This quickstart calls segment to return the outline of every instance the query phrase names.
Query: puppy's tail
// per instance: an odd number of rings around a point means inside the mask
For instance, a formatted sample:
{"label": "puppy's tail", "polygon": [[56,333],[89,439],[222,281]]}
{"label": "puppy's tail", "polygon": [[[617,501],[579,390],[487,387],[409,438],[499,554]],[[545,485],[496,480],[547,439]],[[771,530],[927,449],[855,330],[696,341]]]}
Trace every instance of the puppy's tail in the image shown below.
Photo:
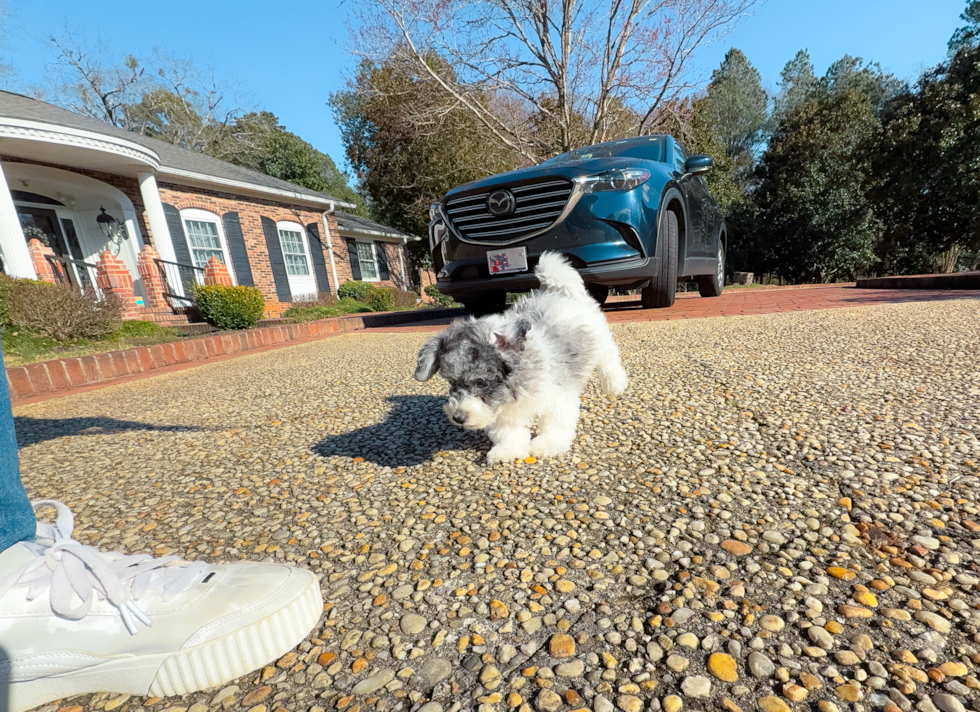
{"label": "puppy's tail", "polygon": [[550,251],[542,253],[535,269],[535,275],[539,281],[544,291],[555,292],[569,298],[589,298],[583,281],[576,269],[571,266],[564,256],[559,253]]}

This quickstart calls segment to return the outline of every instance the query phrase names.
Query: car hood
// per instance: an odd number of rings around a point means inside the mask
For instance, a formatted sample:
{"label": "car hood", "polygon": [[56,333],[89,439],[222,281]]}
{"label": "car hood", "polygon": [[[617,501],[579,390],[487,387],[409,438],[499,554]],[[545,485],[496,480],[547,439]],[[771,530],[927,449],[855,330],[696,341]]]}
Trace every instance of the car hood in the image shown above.
{"label": "car hood", "polygon": [[658,164],[654,162],[635,158],[620,158],[596,158],[551,165],[542,165],[510,171],[467,183],[450,190],[446,195],[445,199],[501,185],[517,185],[550,177],[561,177],[572,179],[621,168],[643,167],[649,169]]}

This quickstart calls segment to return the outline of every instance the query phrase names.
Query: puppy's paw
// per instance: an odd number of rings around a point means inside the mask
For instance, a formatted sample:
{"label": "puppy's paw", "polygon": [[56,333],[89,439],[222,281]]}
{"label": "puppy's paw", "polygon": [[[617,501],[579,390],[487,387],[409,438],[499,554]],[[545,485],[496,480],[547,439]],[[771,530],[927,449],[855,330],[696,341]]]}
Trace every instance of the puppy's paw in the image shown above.
{"label": "puppy's paw", "polygon": [[531,439],[531,454],[539,458],[548,458],[560,455],[568,451],[572,443],[567,441],[545,436],[539,436]]}
{"label": "puppy's paw", "polygon": [[523,459],[527,457],[529,453],[525,450],[519,450],[515,448],[499,446],[494,446],[487,454],[487,463],[491,465],[504,462],[512,462],[517,459]]}
{"label": "puppy's paw", "polygon": [[601,373],[601,385],[604,393],[612,395],[620,395],[626,390],[628,383],[628,377],[624,369],[621,366],[612,370]]}

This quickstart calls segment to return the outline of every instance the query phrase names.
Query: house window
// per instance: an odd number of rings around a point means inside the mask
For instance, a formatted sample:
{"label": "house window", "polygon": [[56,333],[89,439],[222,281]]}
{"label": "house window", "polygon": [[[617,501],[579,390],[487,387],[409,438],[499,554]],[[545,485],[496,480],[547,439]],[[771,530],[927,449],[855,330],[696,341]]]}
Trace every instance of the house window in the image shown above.
{"label": "house window", "polygon": [[357,242],[356,244],[358,261],[361,273],[361,277],[363,281],[379,281],[379,277],[376,257],[375,252],[375,246],[373,242]]}
{"label": "house window", "polygon": [[279,229],[279,236],[288,275],[293,276],[310,276],[310,271],[302,235],[300,231],[289,229]]}
{"label": "house window", "polygon": [[228,248],[220,218],[216,215],[205,210],[194,208],[189,208],[180,211],[191,262],[195,267],[204,268],[212,257],[216,258],[226,266],[233,282],[237,284],[233,267],[228,256]]}

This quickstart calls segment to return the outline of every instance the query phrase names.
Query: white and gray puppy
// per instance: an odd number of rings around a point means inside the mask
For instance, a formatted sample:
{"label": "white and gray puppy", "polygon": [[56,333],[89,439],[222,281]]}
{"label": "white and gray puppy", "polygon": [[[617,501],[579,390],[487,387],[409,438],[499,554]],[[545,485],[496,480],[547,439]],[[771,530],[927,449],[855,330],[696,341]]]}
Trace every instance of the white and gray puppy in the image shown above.
{"label": "white and gray puppy", "polygon": [[[594,368],[598,369],[604,392],[618,395],[627,387],[627,376],[603,313],[588,293],[578,272],[559,253],[543,252],[534,273],[542,287],[529,293],[502,314],[456,320],[444,331],[428,341],[419,352],[414,378],[425,382],[438,371],[450,384],[450,396],[444,410],[452,422],[470,430],[486,429],[493,445],[486,458],[490,464],[529,456],[548,457],[567,452],[573,441],[579,416],[579,398]],[[536,423],[536,438],[530,434]]]}

